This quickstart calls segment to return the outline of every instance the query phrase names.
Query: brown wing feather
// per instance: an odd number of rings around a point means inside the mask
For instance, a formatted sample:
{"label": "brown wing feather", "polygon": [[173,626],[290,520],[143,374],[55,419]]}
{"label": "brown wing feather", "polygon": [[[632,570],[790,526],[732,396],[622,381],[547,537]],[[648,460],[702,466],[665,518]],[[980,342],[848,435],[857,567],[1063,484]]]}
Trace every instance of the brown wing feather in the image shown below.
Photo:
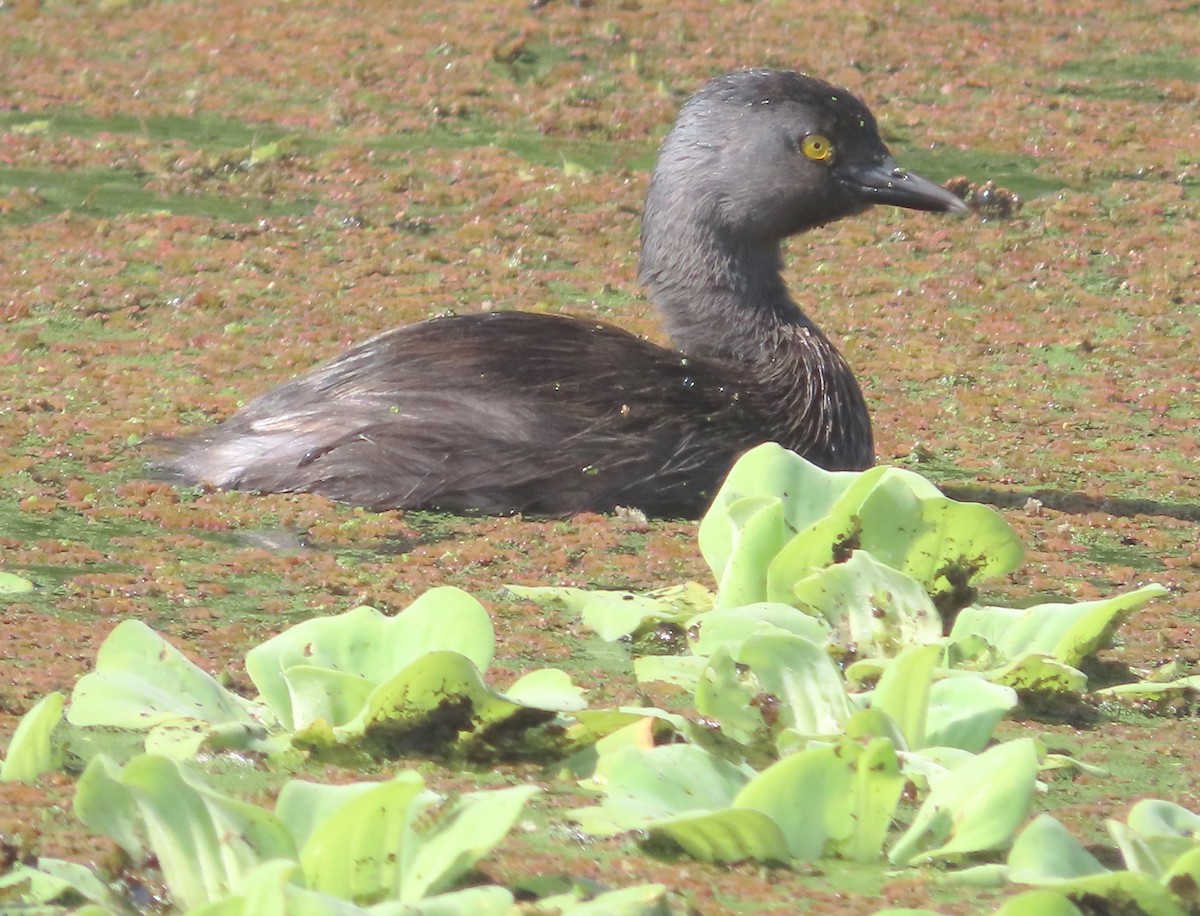
{"label": "brown wing feather", "polygon": [[253,401],[222,425],[167,444],[174,454],[164,465],[180,477],[221,487],[268,491],[310,491],[375,509],[395,507],[561,514],[633,504],[653,514],[695,514],[702,510],[720,479],[738,453],[769,435],[766,421],[747,396],[723,379],[722,365],[688,359],[608,325],[530,313],[500,312],[486,315],[438,319],[394,330],[361,344],[329,363]]}

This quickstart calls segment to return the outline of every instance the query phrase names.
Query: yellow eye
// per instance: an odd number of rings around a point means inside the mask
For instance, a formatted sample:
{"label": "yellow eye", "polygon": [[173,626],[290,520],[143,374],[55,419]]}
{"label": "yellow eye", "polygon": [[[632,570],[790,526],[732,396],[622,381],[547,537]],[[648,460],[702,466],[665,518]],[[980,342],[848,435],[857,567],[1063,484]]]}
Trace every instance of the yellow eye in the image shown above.
{"label": "yellow eye", "polygon": [[831,160],[834,153],[833,146],[829,139],[819,134],[811,134],[804,138],[801,145],[801,150],[805,156],[811,160],[819,162]]}

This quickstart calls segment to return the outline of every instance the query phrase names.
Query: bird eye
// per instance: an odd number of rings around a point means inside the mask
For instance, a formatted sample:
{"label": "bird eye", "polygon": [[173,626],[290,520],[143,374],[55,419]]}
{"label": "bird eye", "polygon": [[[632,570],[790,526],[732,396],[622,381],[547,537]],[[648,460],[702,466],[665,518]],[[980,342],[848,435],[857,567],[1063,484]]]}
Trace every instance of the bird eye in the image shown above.
{"label": "bird eye", "polygon": [[811,134],[803,138],[801,145],[801,150],[808,159],[818,162],[831,162],[834,152],[833,145],[829,139],[819,134]]}

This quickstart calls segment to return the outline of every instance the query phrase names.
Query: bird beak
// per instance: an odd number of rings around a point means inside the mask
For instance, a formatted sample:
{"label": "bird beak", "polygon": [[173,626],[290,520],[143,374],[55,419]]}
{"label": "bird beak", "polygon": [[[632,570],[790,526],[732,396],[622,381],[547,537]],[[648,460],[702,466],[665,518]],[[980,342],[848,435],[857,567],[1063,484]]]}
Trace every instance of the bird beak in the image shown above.
{"label": "bird beak", "polygon": [[841,182],[851,188],[871,203],[886,204],[917,210],[945,212],[960,212],[969,209],[962,199],[934,182],[899,166],[892,157],[888,156],[881,161],[868,163],[858,162],[847,162],[843,166],[838,177]]}

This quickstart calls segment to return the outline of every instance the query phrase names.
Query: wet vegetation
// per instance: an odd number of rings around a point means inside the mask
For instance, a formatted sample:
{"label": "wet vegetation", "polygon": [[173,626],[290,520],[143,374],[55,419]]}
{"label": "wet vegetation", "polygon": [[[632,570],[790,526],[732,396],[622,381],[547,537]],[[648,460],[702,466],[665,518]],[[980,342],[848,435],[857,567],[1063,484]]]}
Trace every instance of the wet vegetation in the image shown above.
{"label": "wet vegetation", "polygon": [[[791,286],[842,346],[868,391],[882,460],[997,497],[1027,551],[1025,565],[980,587],[984,604],[1093,600],[1157,581],[1170,591],[1123,626],[1100,661],[1167,682],[1197,672],[1200,605],[1197,301],[1198,125],[1200,19],[1188,4],[1085,3],[1037,10],[946,4],[907,9],[684,0],[663,11],[641,2],[434,5],[273,3],[246,5],[46,1],[0,4],[0,244],[0,547],[0,568],[34,587],[0,590],[0,744],[41,697],[71,691],[120,621],[143,620],[235,694],[254,695],[243,661],[248,650],[300,622],[367,604],[394,614],[434,585],[457,585],[483,600],[496,626],[492,676],[508,684],[535,668],[563,668],[594,705],[622,706],[642,697],[624,644],[601,641],[571,615],[515,599],[502,584],[645,590],[706,575],[693,522],[642,523],[635,517],[582,517],[562,522],[365,513],[314,498],[180,491],[144,477],[145,440],[228,416],[241,402],[377,331],[444,312],[516,307],[599,317],[663,340],[635,282],[638,213],[653,152],[681,99],[712,73],[747,65],[797,67],[858,90],[879,114],[886,139],[916,171],[1019,194],[1017,212],[953,220],[883,211],[827,228],[792,247]],[[565,812],[595,802],[584,790],[547,778],[523,823],[477,866],[486,880],[537,895],[565,890],[570,878],[622,886],[658,881],[694,910],[871,912],[892,904],[971,913],[1005,893],[945,884],[937,867],[890,872],[842,861],[790,870],[678,860],[620,837],[583,843],[562,828]],[[1197,811],[1194,701],[1182,694],[1121,705],[1095,698],[1090,715],[1027,716],[999,724],[998,738],[1036,737],[1051,749],[1107,771],[1055,776],[1036,800],[1110,868],[1123,867],[1103,818],[1129,823],[1134,801],[1155,796]],[[51,856],[122,871],[118,848],[70,814],[77,776],[59,772],[0,785],[0,824],[6,860]],[[442,796],[545,779],[540,767],[512,762],[481,770],[413,762]],[[205,774],[224,790],[269,809],[290,773],[214,761]],[[300,778],[332,783],[391,777],[395,764],[349,757],[301,765]],[[133,901],[153,898],[155,877],[133,870],[125,876]]]}

